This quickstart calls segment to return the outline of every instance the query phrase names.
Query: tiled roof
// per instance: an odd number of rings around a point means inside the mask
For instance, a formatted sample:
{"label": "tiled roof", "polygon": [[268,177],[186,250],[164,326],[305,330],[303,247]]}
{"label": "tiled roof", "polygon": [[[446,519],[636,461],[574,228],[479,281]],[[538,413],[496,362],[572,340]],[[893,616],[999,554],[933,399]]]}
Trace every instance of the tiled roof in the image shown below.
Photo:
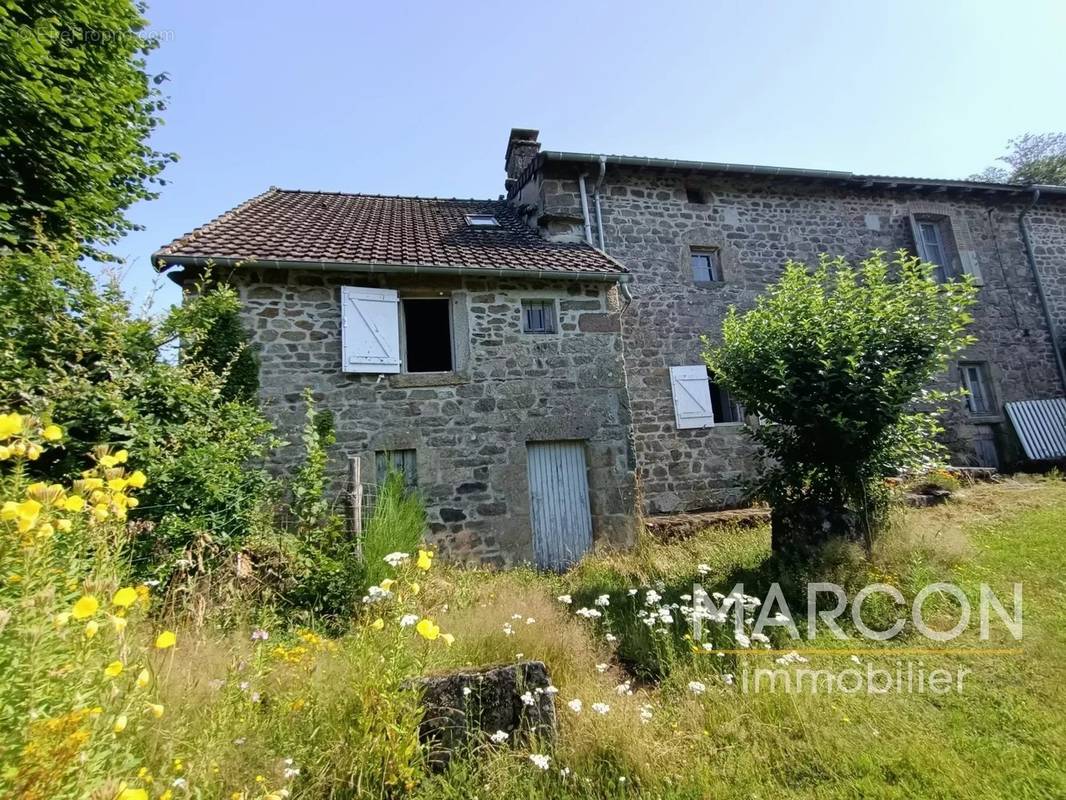
{"label": "tiled roof", "polygon": [[[626,273],[619,263],[585,243],[550,242],[542,238],[521,220],[514,208],[502,201],[400,197],[271,189],[161,248],[152,258],[154,264],[170,265],[196,259],[212,259],[410,266],[571,273]],[[499,227],[479,228],[468,225],[466,214],[492,214],[499,220]]]}

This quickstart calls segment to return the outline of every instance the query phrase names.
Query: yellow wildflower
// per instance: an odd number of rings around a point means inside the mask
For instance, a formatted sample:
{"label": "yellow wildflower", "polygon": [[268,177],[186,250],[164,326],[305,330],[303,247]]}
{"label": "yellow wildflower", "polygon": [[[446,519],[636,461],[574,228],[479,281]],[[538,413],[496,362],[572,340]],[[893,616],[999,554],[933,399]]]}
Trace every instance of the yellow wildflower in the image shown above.
{"label": "yellow wildflower", "polygon": [[35,524],[39,516],[42,506],[40,502],[31,498],[24,501],[18,505],[17,517],[19,530],[23,532],[32,528]]}
{"label": "yellow wildflower", "polygon": [[104,504],[101,503],[94,506],[93,511],[93,515],[94,519],[101,522],[106,520],[108,515],[108,507]]}
{"label": "yellow wildflower", "polygon": [[139,505],[139,501],[137,498],[133,497],[126,496],[125,499],[126,505],[130,508],[134,508]]}
{"label": "yellow wildflower", "polygon": [[0,519],[7,521],[13,520],[18,516],[19,510],[19,504],[14,501],[8,500],[3,503],[2,507],[0,507]]}
{"label": "yellow wildflower", "polygon": [[129,452],[125,449],[121,449],[115,452],[114,456],[116,463],[120,464],[124,463],[128,460]]}
{"label": "yellow wildflower", "polygon": [[87,639],[92,639],[97,633],[99,629],[99,623],[94,620],[90,620],[86,625],[84,634]]}
{"label": "yellow wildflower", "polygon": [[12,413],[4,415],[0,415],[0,441],[6,440],[23,432],[23,419],[21,415],[17,413]]}
{"label": "yellow wildflower", "polygon": [[155,641],[155,647],[158,649],[166,649],[172,647],[176,644],[176,637],[174,633],[170,631],[162,631],[157,637]]}
{"label": "yellow wildflower", "polygon": [[137,599],[137,593],[135,589],[131,587],[125,587],[118,590],[114,595],[112,599],[112,604],[122,608],[129,608]]}
{"label": "yellow wildflower", "polygon": [[130,487],[139,489],[145,487],[147,480],[146,476],[141,470],[136,470],[129,476],[127,480]]}
{"label": "yellow wildflower", "polygon": [[106,676],[110,678],[114,678],[121,674],[124,668],[124,666],[121,661],[115,660],[106,667],[104,671]]}
{"label": "yellow wildflower", "polygon": [[71,616],[71,612],[60,612],[54,618],[54,624],[56,628],[64,627],[68,624]]}
{"label": "yellow wildflower", "polygon": [[150,673],[146,668],[140,671],[136,679],[135,684],[137,687],[142,689],[147,687],[150,683]]}
{"label": "yellow wildflower", "polygon": [[82,480],[75,482],[75,489],[79,491],[90,492],[97,490],[103,487],[104,483],[102,479],[97,477],[87,477]]}
{"label": "yellow wildflower", "polygon": [[113,724],[113,729],[114,733],[119,734],[123,732],[126,728],[129,720],[125,714],[119,714],[116,718]]}
{"label": "yellow wildflower", "polygon": [[378,618],[371,623],[371,627],[376,630],[382,630],[384,626],[384,622],[382,618]]}
{"label": "yellow wildflower", "polygon": [[390,591],[392,586],[394,585],[396,581],[390,578],[386,578],[379,583],[380,588],[386,591]]}
{"label": "yellow wildflower", "polygon": [[10,458],[12,454],[11,448],[6,445],[0,445],[0,460],[6,460]]}
{"label": "yellow wildflower", "polygon": [[101,465],[106,468],[111,468],[116,466],[118,462],[114,455],[108,454],[102,454],[98,460]]}
{"label": "yellow wildflower", "polygon": [[42,450],[37,444],[30,444],[25,447],[25,453],[27,460],[34,461],[40,457]]}
{"label": "yellow wildflower", "polygon": [[110,620],[116,633],[121,634],[125,632],[128,622],[127,618],[113,615]]}
{"label": "yellow wildflower", "polygon": [[428,570],[431,568],[432,552],[420,549],[418,550],[417,567],[422,570]]}
{"label": "yellow wildflower", "polygon": [[423,618],[416,626],[416,631],[424,638],[431,641],[437,639],[440,634],[440,629],[437,625],[427,618]]}
{"label": "yellow wildflower", "polygon": [[410,588],[412,595],[418,595],[420,592],[420,586],[418,582],[413,582],[410,584]]}
{"label": "yellow wildflower", "polygon": [[143,789],[137,788],[136,789],[126,788],[121,791],[115,800],[148,800],[149,797],[147,792]]}
{"label": "yellow wildflower", "polygon": [[118,478],[113,478],[107,481],[108,488],[114,492],[120,492],[126,487],[128,482],[126,478],[116,477]]}
{"label": "yellow wildflower", "polygon": [[74,619],[79,620],[85,619],[94,615],[99,607],[99,602],[93,595],[85,595],[78,600],[72,608],[72,615]]}
{"label": "yellow wildflower", "polygon": [[163,716],[165,709],[162,704],[148,703],[146,707],[153,717],[157,719],[161,718]]}
{"label": "yellow wildflower", "polygon": [[42,539],[47,538],[54,534],[54,526],[50,523],[44,523],[38,527],[37,532],[38,537]]}
{"label": "yellow wildflower", "polygon": [[446,644],[449,648],[453,644],[455,639],[454,635],[447,633],[443,633],[440,637]]}
{"label": "yellow wildflower", "polygon": [[64,532],[69,532],[72,528],[72,524],[71,520],[67,519],[58,519],[56,522],[56,527],[59,531]]}
{"label": "yellow wildflower", "polygon": [[59,425],[51,424],[45,427],[44,427],[41,433],[42,437],[47,441],[57,441],[62,438],[63,432]]}

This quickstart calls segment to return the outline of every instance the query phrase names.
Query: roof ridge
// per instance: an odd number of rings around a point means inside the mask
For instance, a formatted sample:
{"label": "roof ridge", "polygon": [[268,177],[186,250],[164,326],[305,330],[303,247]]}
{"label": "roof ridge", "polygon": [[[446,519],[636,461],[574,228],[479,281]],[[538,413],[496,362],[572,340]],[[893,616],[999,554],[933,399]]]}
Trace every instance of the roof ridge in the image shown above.
{"label": "roof ridge", "polygon": [[496,198],[467,198],[413,195],[383,194],[356,192],[349,192],[333,190],[299,189],[288,189],[275,187],[277,192],[287,194],[302,194],[329,195],[347,197],[360,197],[380,199],[418,200],[435,201],[485,203],[499,204],[507,202]]}
{"label": "roof ridge", "polygon": [[240,203],[227,211],[223,212],[206,223],[196,227],[184,234],[175,238],[171,242],[157,250],[153,255],[153,261],[156,256],[168,254],[169,250],[180,242],[196,240],[195,239],[269,196],[282,191],[278,187],[271,185],[264,191]]}

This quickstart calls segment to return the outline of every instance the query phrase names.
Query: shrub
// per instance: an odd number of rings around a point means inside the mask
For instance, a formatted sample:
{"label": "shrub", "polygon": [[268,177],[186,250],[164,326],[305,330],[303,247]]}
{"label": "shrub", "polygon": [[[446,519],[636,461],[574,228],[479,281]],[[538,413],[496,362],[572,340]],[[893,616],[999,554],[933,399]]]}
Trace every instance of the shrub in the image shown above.
{"label": "shrub", "polygon": [[935,413],[947,395],[929,390],[930,382],[945,369],[950,357],[973,340],[965,333],[976,291],[970,278],[938,285],[931,266],[900,251],[890,264],[879,250],[853,268],[842,259],[823,256],[816,270],[789,260],[781,278],[743,315],[732,308],[723,324],[721,346],[711,346],[705,337],[705,361],[741,404],[761,421],[751,434],[767,456],[757,492],[775,508],[774,550],[803,548],[819,537],[821,526],[862,529],[868,549],[885,507],[884,477],[903,469],[927,465],[938,453],[934,436],[941,430]]}
{"label": "shrub", "polygon": [[78,475],[81,454],[102,443],[130,450],[135,468],[152,464],[154,480],[133,517],[150,525],[152,532],[133,541],[135,563],[139,571],[164,579],[195,542],[209,539],[218,553],[231,553],[253,530],[276,488],[260,464],[275,442],[269,424],[253,405],[225,397],[226,378],[188,354],[175,362],[170,348],[180,340],[193,355],[202,351],[218,319],[236,311],[239,300],[226,285],[196,287],[183,304],[158,320],[135,318],[121,292],[113,285],[100,290],[78,264],[76,247],[70,245],[22,253],[0,253],[0,405],[23,407],[51,416],[68,430],[63,447],[52,449],[27,466],[31,474],[54,481]]}

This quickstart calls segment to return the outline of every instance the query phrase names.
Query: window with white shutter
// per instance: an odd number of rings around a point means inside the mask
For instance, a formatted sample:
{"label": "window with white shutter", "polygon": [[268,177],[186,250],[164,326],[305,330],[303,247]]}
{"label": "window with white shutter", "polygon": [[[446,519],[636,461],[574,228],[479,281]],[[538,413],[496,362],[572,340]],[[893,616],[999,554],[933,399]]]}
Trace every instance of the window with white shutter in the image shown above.
{"label": "window with white shutter", "polygon": [[670,368],[671,383],[676,423],[679,429],[711,427],[715,422],[706,365],[678,366]]}
{"label": "window with white shutter", "polygon": [[371,373],[399,373],[401,366],[399,335],[398,293],[394,290],[353,287],[341,287],[342,320],[342,368],[344,372]]}

